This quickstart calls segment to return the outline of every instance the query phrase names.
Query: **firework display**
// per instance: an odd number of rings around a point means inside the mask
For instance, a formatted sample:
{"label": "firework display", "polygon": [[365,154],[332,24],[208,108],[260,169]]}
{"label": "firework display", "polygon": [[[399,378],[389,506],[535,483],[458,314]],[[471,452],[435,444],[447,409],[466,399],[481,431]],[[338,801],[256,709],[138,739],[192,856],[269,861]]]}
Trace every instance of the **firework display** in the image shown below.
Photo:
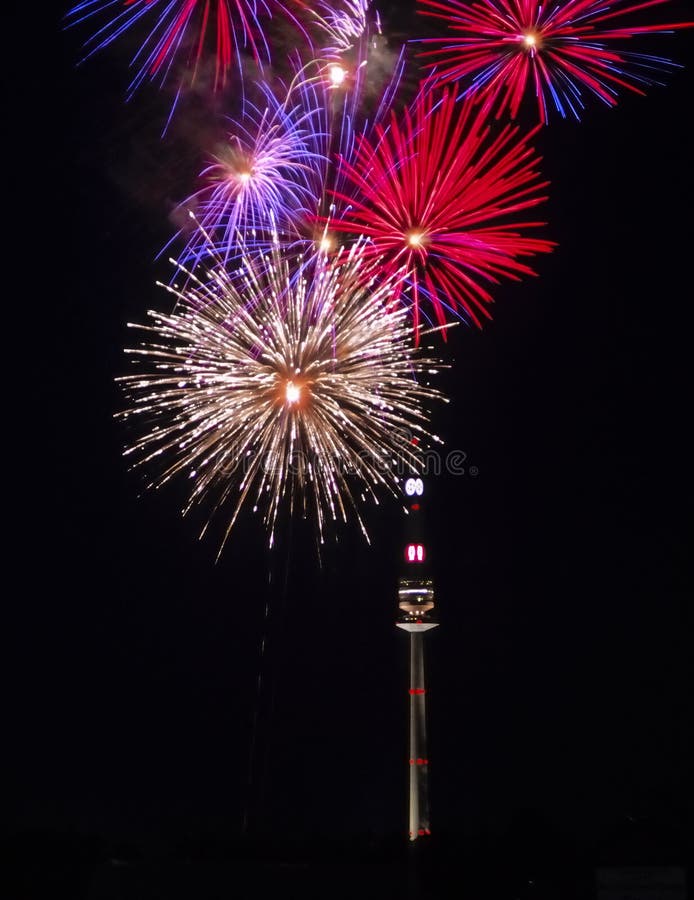
{"label": "firework display", "polygon": [[649,0],[640,4],[627,0],[564,0],[550,5],[540,0],[481,0],[472,4],[456,0],[419,0],[422,14],[445,21],[451,32],[448,36],[424,39],[423,43],[436,47],[422,54],[440,82],[460,82],[463,90],[480,94],[486,106],[496,108],[499,116],[507,111],[515,119],[525,96],[535,94],[540,121],[547,123],[551,107],[563,117],[570,115],[580,118],[587,96],[593,95],[611,107],[616,104],[619,90],[624,89],[643,94],[645,87],[657,83],[658,73],[666,72],[675,65],[661,56],[625,49],[631,38],[665,33],[694,24],[690,22],[641,24],[632,15],[663,4],[668,0]]}
{"label": "firework display", "polygon": [[[124,416],[145,426],[128,451],[157,487],[181,472],[192,480],[188,509],[203,501],[227,520],[226,536],[243,507],[260,508],[273,536],[283,507],[314,517],[319,530],[352,512],[365,532],[357,502],[393,485],[392,461],[416,466],[418,450],[403,437],[407,430],[427,438],[427,404],[440,396],[426,381],[434,363],[417,348],[426,323],[443,332],[453,317],[481,327],[489,315],[497,284],[536,274],[534,258],[553,249],[537,210],[548,198],[533,140],[552,112],[578,119],[591,95],[612,106],[621,88],[640,92],[674,65],[660,56],[646,55],[634,40],[688,26],[644,21],[669,0],[562,0],[547,6],[536,0],[417,0],[421,14],[449,25],[449,34],[422,38],[424,50],[407,59],[406,46],[392,45],[370,0],[84,0],[71,8],[65,23],[94,29],[84,48],[87,57],[129,35],[136,44],[130,94],[146,81],[177,84],[174,109],[185,88],[197,82],[191,101],[197,118],[184,133],[204,162],[197,186],[173,213],[179,229],[165,247],[176,255],[172,312],[152,313],[145,343],[131,352],[140,372],[121,379],[130,403]],[[204,145],[206,97],[217,91],[213,109],[225,112],[227,137],[212,147]],[[533,94],[530,122],[520,121]],[[411,78],[413,64],[422,67],[421,77]],[[218,90],[233,82],[235,92]]]}
{"label": "firework display", "polygon": [[401,118],[394,113],[388,128],[377,127],[375,142],[363,137],[358,139],[353,162],[343,161],[345,176],[351,183],[351,193],[340,197],[347,204],[347,213],[329,223],[334,230],[369,236],[368,252],[375,257],[383,257],[382,268],[391,275],[403,268],[411,285],[415,330],[419,322],[420,303],[427,298],[439,323],[445,322],[447,309],[459,309],[479,326],[481,316],[488,317],[492,297],[486,285],[497,282],[501,276],[515,279],[534,272],[521,258],[552,250],[552,242],[526,234],[544,222],[519,220],[518,215],[546,200],[537,168],[539,161],[529,143],[534,132],[521,134],[519,127],[507,125],[496,131],[491,130],[487,115],[469,100],[458,104],[453,94],[445,91],[440,95],[420,92],[412,112],[407,109]]}
{"label": "firework display", "polygon": [[[39,180],[28,290],[7,292],[34,317],[15,341],[34,370],[18,384],[23,411],[36,428],[10,472],[48,520],[46,553],[34,553],[36,530],[10,514],[9,527],[51,576],[13,604],[30,608],[22,657],[62,677],[42,718],[40,680],[17,669],[40,748],[59,727],[82,723],[85,740],[52,755],[68,791],[55,794],[39,758],[34,820],[101,822],[111,835],[18,834],[22,881],[33,884],[34,855],[78,888],[95,879],[104,890],[157,882],[264,893],[314,893],[321,882],[328,897],[364,890],[428,897],[427,884],[483,886],[496,895],[578,897],[601,840],[589,840],[578,877],[525,858],[545,836],[544,820],[522,814],[499,845],[508,863],[490,883],[491,851],[452,858],[445,843],[404,857],[394,851],[387,817],[370,787],[386,770],[368,735],[390,729],[397,706],[409,706],[408,740],[395,752],[383,796],[406,783],[410,847],[432,839],[429,779],[437,773],[426,713],[453,706],[438,738],[452,740],[438,783],[450,786],[449,836],[470,845],[468,819],[509,819],[516,801],[542,792],[506,777],[489,804],[475,772],[480,747],[518,749],[498,723],[500,694],[522,668],[512,700],[544,692],[549,715],[529,751],[522,733],[517,781],[541,781],[558,735],[572,734],[581,756],[594,739],[593,695],[614,668],[612,632],[633,637],[634,594],[650,628],[652,596],[681,593],[670,564],[679,554],[681,530],[662,494],[680,500],[682,478],[660,477],[683,416],[676,396],[688,350],[663,336],[681,321],[676,301],[686,288],[687,185],[686,83],[661,106],[664,82],[681,78],[666,54],[690,25],[663,0],[390,0],[382,20],[375,0],[65,0],[63,24],[82,63],[99,52],[93,83],[83,92],[65,72],[53,89],[56,110],[21,137],[38,148],[14,181]],[[629,702],[614,759],[638,764],[629,790],[595,789],[598,832],[635,796],[645,828],[615,831],[629,853],[650,833],[672,858],[643,870],[678,890],[678,812],[669,789],[650,813],[652,788],[630,739],[643,707]],[[583,660],[586,637],[607,663],[583,665],[588,693],[558,729],[554,709],[576,680],[569,671],[552,691],[557,656]],[[398,592],[390,621],[408,637],[409,674],[397,701],[392,648],[378,648],[383,598]],[[437,655],[460,654],[430,695],[426,646],[438,632],[439,589],[453,628]],[[659,689],[647,704],[656,744],[676,744],[669,700]],[[563,802],[546,811],[581,830],[587,820],[571,768]],[[584,608],[596,615],[567,649],[561,628]],[[508,611],[521,603],[527,624],[508,655]],[[631,669],[659,671],[648,632],[644,654],[624,657]],[[129,62],[128,114],[120,121],[113,105],[127,100],[113,81]],[[123,296],[145,257],[158,274]],[[35,599],[63,629],[44,639]],[[616,593],[625,597],[605,632],[599,618]],[[55,162],[47,136],[52,124],[68,143]],[[128,311],[128,338],[115,337],[121,300]],[[73,785],[81,780],[86,801],[72,814]],[[568,834],[557,850],[569,860],[578,845]],[[157,276],[156,297],[145,307],[137,302]],[[63,687],[83,701],[81,710],[62,703]],[[526,704],[525,721],[538,727],[540,707]],[[112,840],[129,825],[139,846]],[[153,501],[132,508],[138,485]],[[334,787],[316,804],[311,785]],[[449,392],[463,401],[444,414]],[[126,356],[113,366],[114,339]],[[497,336],[486,342],[493,309]]]}
{"label": "firework display", "polygon": [[378,263],[365,257],[363,241],[330,260],[325,253],[311,258],[294,278],[277,242],[266,258],[244,257],[242,269],[230,274],[221,263],[201,280],[189,272],[187,288],[167,287],[177,298],[172,314],[150,313],[153,325],[136,327],[147,335],[146,343],[131,351],[143,372],[121,378],[131,405],[124,416],[138,418],[147,428],[128,450],[142,463],[161,463],[161,471],[152,482],[157,487],[179,473],[189,478],[192,485],[187,509],[203,499],[227,518],[226,538],[244,504],[261,507],[272,538],[280,506],[310,508],[322,536],[325,520],[346,519],[351,509],[367,534],[356,502],[367,497],[376,499],[379,486],[398,490],[398,465],[417,468],[419,448],[412,443],[412,434],[427,438],[425,403],[441,396],[420,377],[435,373],[434,362],[414,350],[405,311],[391,303],[395,279],[381,278]]}

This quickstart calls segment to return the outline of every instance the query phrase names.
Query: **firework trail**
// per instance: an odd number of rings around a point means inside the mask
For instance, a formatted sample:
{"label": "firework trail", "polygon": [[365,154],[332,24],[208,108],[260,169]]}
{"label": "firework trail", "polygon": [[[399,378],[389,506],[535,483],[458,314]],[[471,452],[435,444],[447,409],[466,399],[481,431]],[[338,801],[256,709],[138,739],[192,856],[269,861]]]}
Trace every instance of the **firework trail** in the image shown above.
{"label": "firework trail", "polygon": [[382,258],[381,268],[390,277],[404,270],[411,285],[415,332],[418,332],[421,299],[429,300],[436,321],[442,325],[450,308],[480,325],[480,316],[491,317],[487,307],[493,299],[485,284],[498,283],[500,277],[515,279],[535,272],[519,258],[551,251],[553,243],[525,234],[545,222],[518,220],[518,216],[546,200],[537,167],[540,161],[529,144],[536,130],[523,134],[517,126],[508,125],[493,131],[487,115],[468,99],[461,103],[447,90],[439,96],[431,92],[419,94],[413,108],[399,117],[393,111],[389,127],[377,126],[375,142],[361,136],[357,141],[353,162],[342,161],[344,176],[350,183],[350,193],[338,195],[345,205],[345,214],[328,222],[333,231],[354,233],[369,238],[362,253],[368,258]]}
{"label": "firework trail", "polygon": [[190,479],[192,490],[183,512],[206,500],[211,504],[210,520],[218,511],[228,516],[224,542],[244,505],[262,509],[272,542],[279,511],[285,504],[290,514],[298,508],[314,516],[321,539],[327,521],[346,518],[351,509],[367,534],[357,504],[368,497],[376,501],[379,487],[397,492],[397,464],[418,467],[420,450],[410,442],[413,433],[427,440],[425,403],[441,395],[416,377],[435,373],[435,364],[414,349],[405,310],[391,303],[395,279],[382,278],[377,261],[364,259],[364,244],[360,242],[330,260],[325,254],[310,259],[295,278],[278,242],[265,260],[247,256],[241,269],[231,274],[220,264],[201,281],[188,271],[186,288],[166,287],[178,300],[173,314],[149,313],[153,324],[133,326],[146,334],[145,342],[129,352],[143,372],[120,378],[130,407],[119,416],[136,418],[145,431],[125,452],[137,458],[137,465],[159,464],[150,486],[159,487],[178,474]]}
{"label": "firework trail", "polygon": [[307,42],[308,36],[290,7],[279,0],[86,0],[72,8],[67,17],[68,27],[89,21],[97,23],[97,29],[84,45],[88,57],[110,45],[133,27],[141,25],[145,36],[131,64],[136,67],[136,73],[129,86],[128,92],[131,96],[147,79],[165,82],[174,66],[185,69],[193,81],[200,62],[209,50],[215,61],[215,87],[225,84],[231,68],[241,70],[241,55],[250,54],[259,66],[271,58],[269,45],[263,29],[265,21],[271,19],[275,13],[294,24]]}
{"label": "firework trail", "polygon": [[342,0],[342,3],[334,3],[318,2],[313,4],[310,11],[317,29],[322,39],[320,45],[322,54],[327,58],[340,58],[347,53],[357,44],[367,31],[368,26],[369,0]]}
{"label": "firework trail", "polygon": [[[325,164],[316,173],[320,199],[312,216],[308,244],[303,252],[310,252],[310,247],[318,245],[323,250],[337,247],[338,236],[326,230],[326,223],[341,213],[340,198],[347,189],[344,161],[352,159],[358,141],[386,119],[399,89],[405,66],[405,47],[401,46],[397,51],[389,49],[387,40],[381,33],[379,19],[368,20],[352,47],[339,55],[316,59],[302,69],[302,76],[313,85],[319,107],[323,110],[328,138]],[[316,229],[315,222],[321,222],[321,228]]]}
{"label": "firework trail", "polygon": [[657,83],[657,73],[666,72],[676,65],[663,57],[623,50],[631,38],[669,32],[694,25],[690,22],[633,25],[621,19],[643,10],[661,5],[669,0],[649,0],[637,4],[629,0],[565,0],[547,4],[540,0],[483,0],[470,4],[456,0],[420,0],[422,14],[445,21],[453,32],[450,36],[425,39],[422,43],[439,46],[422,54],[435,69],[434,76],[440,82],[467,81],[466,91],[480,94],[486,107],[496,107],[498,117],[507,110],[515,119],[524,96],[536,94],[540,121],[546,124],[551,106],[563,117],[570,114],[579,119],[587,96],[594,95],[609,106],[615,106],[621,87],[643,95],[645,87]]}
{"label": "firework trail", "polygon": [[[342,26],[331,46],[302,69],[301,76],[312,84],[320,105],[326,112],[327,128],[330,136],[327,165],[320,172],[323,189],[320,211],[324,216],[334,209],[335,194],[342,181],[342,160],[352,156],[358,135],[366,133],[385,118],[391,107],[401,82],[405,64],[405,47],[400,47],[397,52],[390,50],[382,33],[378,16],[368,16],[369,5],[358,0],[345,0],[345,5],[353,12],[344,20],[350,23],[350,27],[344,25],[343,14],[334,14]],[[321,7],[327,16],[327,3]]]}

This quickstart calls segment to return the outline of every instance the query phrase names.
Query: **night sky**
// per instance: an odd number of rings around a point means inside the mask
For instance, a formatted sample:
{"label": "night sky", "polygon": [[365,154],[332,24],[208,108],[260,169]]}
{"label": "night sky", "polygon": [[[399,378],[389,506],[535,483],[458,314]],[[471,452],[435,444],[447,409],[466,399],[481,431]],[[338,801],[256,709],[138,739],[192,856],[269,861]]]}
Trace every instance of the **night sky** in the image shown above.
{"label": "night sky", "polygon": [[[370,548],[352,526],[316,555],[310,522],[285,526],[278,551],[269,553],[260,517],[243,516],[217,566],[215,538],[197,541],[201,517],[180,518],[184,484],[141,497],[141,481],[120,456],[128,433],[112,416],[122,403],[113,378],[125,372],[126,323],[168,303],[153,281],[170,277],[166,262],[153,257],[172,234],[171,210],[190,190],[220,120],[202,102],[163,144],[157,137],[170,98],[147,88],[125,106],[127,45],[77,68],[79,35],[61,32],[58,15],[44,22],[41,101],[28,101],[24,140],[7,175],[30,219],[19,237],[28,258],[21,267],[6,255],[7,302],[18,318],[3,342],[17,353],[10,382],[21,390],[22,423],[5,434],[16,465],[5,471],[18,506],[10,521],[16,544],[5,566],[12,670],[7,736],[15,756],[9,829],[50,829],[138,841],[175,839],[189,833],[240,833],[246,809],[251,831],[272,836],[405,835],[407,758],[406,636],[394,627],[402,525],[397,503],[369,510]],[[583,123],[555,121],[537,139],[551,185],[545,234],[560,244],[553,255],[537,259],[538,278],[497,288],[493,322],[483,329],[454,328],[444,352],[454,367],[439,380],[453,402],[435,413],[434,425],[449,449],[466,453],[465,475],[441,475],[432,486],[428,525],[441,627],[428,637],[432,829],[454,835],[502,834],[529,815],[577,839],[590,840],[624,822],[647,821],[683,834],[687,772],[692,756],[688,717],[691,594],[685,588],[690,541],[691,268],[693,37],[684,33],[655,41],[656,49],[689,66],[644,97],[626,96],[615,110],[592,102]],[[666,15],[684,19],[687,4],[672,4]],[[249,787],[251,733],[256,743]]]}

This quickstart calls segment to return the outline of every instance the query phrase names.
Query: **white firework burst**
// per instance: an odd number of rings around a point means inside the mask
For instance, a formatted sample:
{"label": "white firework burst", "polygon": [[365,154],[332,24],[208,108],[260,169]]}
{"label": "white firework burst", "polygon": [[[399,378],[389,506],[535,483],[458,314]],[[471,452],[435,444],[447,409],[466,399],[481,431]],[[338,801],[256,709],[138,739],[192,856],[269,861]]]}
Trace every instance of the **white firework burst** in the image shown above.
{"label": "white firework burst", "polygon": [[377,263],[364,261],[362,241],[331,258],[323,252],[298,262],[286,256],[276,238],[268,254],[244,254],[241,268],[230,272],[220,261],[201,278],[183,268],[184,286],[162,285],[178,299],[172,314],[150,312],[151,325],[130,325],[147,334],[141,346],[127,351],[143,371],[120,378],[129,406],[119,417],[135,417],[144,428],[125,453],[136,458],[135,466],[154,466],[149,485],[159,487],[178,474],[185,474],[193,484],[183,513],[201,501],[210,502],[209,522],[216,512],[226,516],[224,542],[244,505],[262,510],[272,545],[278,516],[284,505],[290,515],[297,509],[314,518],[322,541],[326,522],[355,516],[368,540],[359,504],[369,498],[377,502],[380,487],[398,494],[398,475],[421,467],[422,446],[439,439],[428,433],[426,403],[443,397],[425,379],[436,371],[436,362],[414,346],[405,308],[392,302],[398,278],[383,278]]}

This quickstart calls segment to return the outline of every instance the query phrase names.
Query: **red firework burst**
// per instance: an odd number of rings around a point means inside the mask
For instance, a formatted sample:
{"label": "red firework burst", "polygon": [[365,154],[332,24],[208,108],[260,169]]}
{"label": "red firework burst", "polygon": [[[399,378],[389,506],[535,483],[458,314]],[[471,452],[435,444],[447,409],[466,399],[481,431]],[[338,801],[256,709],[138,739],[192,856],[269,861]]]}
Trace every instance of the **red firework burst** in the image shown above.
{"label": "red firework burst", "polygon": [[537,98],[540,120],[546,124],[550,104],[564,117],[570,113],[578,119],[584,106],[584,95],[593,94],[610,106],[615,106],[620,87],[643,95],[643,87],[657,83],[653,74],[667,71],[675,65],[663,57],[625,51],[621,44],[635,36],[661,33],[692,26],[691,22],[634,26],[614,21],[620,17],[665,3],[670,0],[648,0],[638,3],[627,0],[563,0],[550,4],[543,0],[482,0],[469,4],[460,0],[420,0],[422,14],[445,21],[453,33],[447,37],[425,39],[423,43],[441,45],[420,55],[434,59],[428,65],[436,68],[435,78],[443,84],[470,78],[468,90],[482,95],[486,105],[496,107],[500,116],[507,109],[514,118],[526,93],[534,92]]}
{"label": "red firework burst", "polygon": [[528,144],[538,128],[522,136],[518,127],[511,124],[493,131],[487,115],[469,99],[459,102],[446,90],[440,95],[420,93],[412,110],[399,117],[392,113],[389,127],[376,127],[374,144],[363,136],[358,140],[353,164],[343,160],[344,174],[355,195],[336,194],[337,198],[347,203],[344,214],[330,223],[336,231],[358,233],[370,237],[369,255],[382,258],[382,264],[389,275],[405,267],[412,290],[415,334],[419,323],[421,297],[428,298],[440,325],[446,321],[446,309],[461,313],[481,327],[481,316],[491,318],[487,305],[494,301],[485,284],[498,283],[500,276],[516,280],[536,273],[519,259],[552,250],[552,242],[524,235],[527,230],[546,224],[538,221],[518,221],[518,214],[547,200],[541,192],[549,183],[540,181],[537,169],[539,158]]}

